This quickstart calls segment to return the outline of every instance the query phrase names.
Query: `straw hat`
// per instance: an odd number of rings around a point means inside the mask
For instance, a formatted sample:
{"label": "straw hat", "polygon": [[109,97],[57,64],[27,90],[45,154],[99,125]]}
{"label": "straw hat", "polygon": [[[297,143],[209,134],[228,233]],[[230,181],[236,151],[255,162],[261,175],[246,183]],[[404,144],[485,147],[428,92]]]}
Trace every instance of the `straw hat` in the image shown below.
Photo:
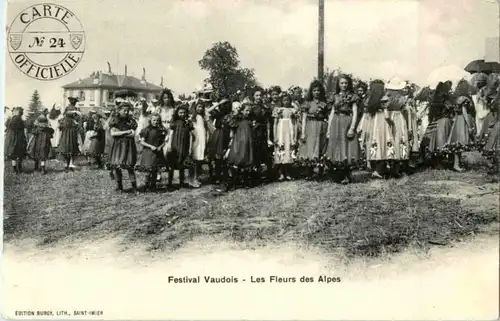
{"label": "straw hat", "polygon": [[402,90],[407,86],[407,82],[397,77],[395,77],[391,79],[386,83],[385,88],[389,90]]}

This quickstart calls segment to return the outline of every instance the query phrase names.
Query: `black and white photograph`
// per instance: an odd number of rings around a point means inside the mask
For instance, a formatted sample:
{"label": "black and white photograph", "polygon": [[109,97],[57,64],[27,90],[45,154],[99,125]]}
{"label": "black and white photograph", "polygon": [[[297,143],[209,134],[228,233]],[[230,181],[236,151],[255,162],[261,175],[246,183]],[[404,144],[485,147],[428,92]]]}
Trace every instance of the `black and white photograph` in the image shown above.
{"label": "black and white photograph", "polygon": [[54,0],[50,2],[11,0],[3,2],[4,45],[0,85],[3,114],[1,309],[3,319],[86,320],[491,320],[499,318],[500,62],[500,0]]}

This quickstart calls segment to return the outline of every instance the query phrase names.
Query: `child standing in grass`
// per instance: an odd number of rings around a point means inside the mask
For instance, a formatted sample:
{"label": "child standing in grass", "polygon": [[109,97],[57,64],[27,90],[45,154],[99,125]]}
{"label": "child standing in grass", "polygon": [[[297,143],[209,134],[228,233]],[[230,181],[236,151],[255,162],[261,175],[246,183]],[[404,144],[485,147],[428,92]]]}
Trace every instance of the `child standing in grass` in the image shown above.
{"label": "child standing in grass", "polygon": [[118,115],[111,120],[109,125],[111,134],[113,138],[113,142],[111,148],[109,158],[109,168],[114,170],[114,176],[117,184],[116,191],[123,191],[122,174],[122,169],[126,169],[128,172],[132,187],[132,192],[137,193],[137,184],[134,169],[137,159],[137,149],[134,135],[137,124],[133,118],[129,115],[130,109],[133,107],[127,102],[121,104],[118,110]]}
{"label": "child standing in grass", "polygon": [[6,125],[4,155],[11,160],[12,166],[15,172],[18,173],[22,172],[22,162],[24,157],[26,153],[27,142],[26,138],[24,121],[22,120],[23,110],[21,107],[18,107],[13,109],[13,116],[7,120]]}
{"label": "child standing in grass", "polygon": [[161,116],[158,114],[152,114],[148,126],[142,130],[139,135],[141,144],[143,147],[141,161],[139,169],[148,172],[146,179],[145,191],[153,191],[156,189],[157,177],[158,172],[165,166],[165,162],[162,149],[165,142],[166,134],[166,130],[161,123]]}
{"label": "child standing in grass", "polygon": [[208,137],[208,127],[207,122],[205,118],[205,106],[202,102],[198,102],[195,107],[194,112],[191,119],[193,125],[193,129],[194,138],[191,150],[191,155],[194,161],[194,167],[190,171],[191,181],[191,185],[196,188],[199,188],[201,185],[198,179],[202,169],[202,165],[205,160],[205,154]]}
{"label": "child standing in grass", "polygon": [[58,149],[58,153],[63,156],[66,162],[66,171],[75,169],[74,161],[76,156],[80,154],[80,147],[81,137],[79,137],[79,129],[78,116],[80,113],[75,106],[77,100],[71,97],[70,98],[71,105],[66,108],[63,118],[59,121],[59,127],[61,131],[60,139]]}
{"label": "child standing in grass", "polygon": [[42,173],[47,174],[46,170],[45,161],[49,159],[49,156],[51,152],[51,141],[54,131],[49,125],[48,120],[45,115],[40,115],[35,122],[34,125],[35,126],[32,132],[33,136],[32,142],[29,147],[28,152],[29,156],[35,161],[35,169],[39,168]]}
{"label": "child standing in grass", "polygon": [[207,145],[208,156],[210,160],[215,162],[215,183],[219,183],[226,184],[228,176],[227,169],[224,159],[225,154],[228,148],[230,137],[230,131],[228,119],[231,112],[231,102],[227,100],[211,111],[211,116],[214,121],[214,125],[215,129],[212,135],[210,136],[208,146]]}
{"label": "child standing in grass", "polygon": [[296,142],[296,126],[295,126],[298,110],[292,106],[292,101],[290,95],[286,94],[283,94],[281,100],[281,107],[274,107],[272,115],[274,119],[273,127],[274,131],[273,135],[275,147],[274,152],[274,162],[280,175],[279,178],[280,181],[284,179],[291,180],[291,166],[294,160],[294,150]]}
{"label": "child standing in grass", "polygon": [[[105,132],[100,118],[98,114],[93,114],[89,123],[90,127],[91,126],[87,132],[88,138],[88,146],[86,150],[86,153],[89,158],[94,160],[100,170],[103,168],[102,156],[104,152],[105,144]],[[91,161],[88,162],[91,164]]]}
{"label": "child standing in grass", "polygon": [[186,160],[188,159],[190,152],[190,146],[193,133],[193,125],[191,121],[188,117],[188,108],[181,104],[175,111],[170,127],[171,147],[167,157],[169,167],[168,184],[169,189],[173,188],[172,181],[173,183],[174,170],[179,170],[179,175],[180,187],[183,187],[185,183],[185,172]]}
{"label": "child standing in grass", "polygon": [[231,135],[230,147],[227,153],[227,162],[229,166],[231,166],[232,181],[233,181],[231,185],[236,185],[236,181],[242,178],[245,187],[250,187],[251,170],[253,165],[255,164],[254,154],[254,141],[252,137],[252,123],[250,117],[252,106],[249,101],[245,101],[241,104],[238,102],[233,102],[232,109],[232,113],[230,117]]}

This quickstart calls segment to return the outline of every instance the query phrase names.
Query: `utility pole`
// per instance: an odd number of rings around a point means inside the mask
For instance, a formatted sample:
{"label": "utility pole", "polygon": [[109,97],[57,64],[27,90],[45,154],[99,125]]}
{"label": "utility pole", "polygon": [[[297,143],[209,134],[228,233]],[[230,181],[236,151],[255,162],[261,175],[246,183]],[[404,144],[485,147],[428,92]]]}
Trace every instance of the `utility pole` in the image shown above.
{"label": "utility pole", "polygon": [[318,26],[318,80],[322,81],[323,83],[324,73],[324,0],[317,0],[319,1],[319,5]]}

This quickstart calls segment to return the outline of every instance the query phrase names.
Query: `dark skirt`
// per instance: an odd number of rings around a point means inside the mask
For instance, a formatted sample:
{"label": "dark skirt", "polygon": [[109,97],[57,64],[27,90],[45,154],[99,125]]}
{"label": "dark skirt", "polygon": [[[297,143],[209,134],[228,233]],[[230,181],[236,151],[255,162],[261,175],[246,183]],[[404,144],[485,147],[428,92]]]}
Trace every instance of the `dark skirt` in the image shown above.
{"label": "dark skirt", "polygon": [[361,152],[357,134],[350,140],[347,136],[352,120],[352,116],[341,114],[335,114],[328,129],[329,138],[325,154],[325,159],[330,166],[337,167],[349,166],[351,167],[358,165]]}
{"label": "dark skirt", "polygon": [[76,127],[71,127],[67,128],[62,128],[61,133],[58,149],[58,154],[71,157],[80,154],[79,146],[79,142],[80,138],[77,136],[81,135]]}
{"label": "dark skirt", "polygon": [[241,120],[238,124],[228,154],[227,163],[233,166],[242,167],[249,167],[254,165],[254,147],[253,145],[254,141],[252,138],[252,132],[249,120]]}
{"label": "dark skirt", "polygon": [[90,140],[90,144],[87,153],[89,156],[96,157],[100,156],[104,154],[105,146],[105,141],[102,137],[99,137],[95,138],[91,138]]}
{"label": "dark skirt", "polygon": [[154,151],[149,148],[145,147],[142,149],[140,165],[139,165],[136,170],[149,172],[156,171],[160,171],[166,167],[166,161],[161,150],[159,151]]}
{"label": "dark skirt", "polygon": [[[458,153],[471,150],[472,145],[473,141],[464,115],[458,115],[454,117],[453,121],[448,138],[447,144],[445,146],[445,150],[450,153]],[[468,120],[471,125],[474,120],[470,116]]]}
{"label": "dark skirt", "polygon": [[448,143],[448,139],[450,134],[453,123],[452,119],[446,117],[442,117],[436,121],[432,122],[427,127],[421,142],[421,150],[431,154],[436,154],[442,152],[444,147]]}
{"label": "dark skirt", "polygon": [[223,159],[224,156],[229,146],[230,136],[230,130],[225,128],[216,128],[212,135],[211,135],[210,139],[208,143],[208,155],[209,159],[214,160]]}
{"label": "dark skirt", "polygon": [[12,160],[21,159],[26,156],[26,152],[27,144],[26,137],[24,133],[24,129],[19,130],[8,130],[6,133],[4,152],[5,157]]}
{"label": "dark skirt", "polygon": [[113,137],[108,129],[105,133],[104,151],[105,156],[106,155],[109,155],[111,150],[111,148],[113,144]]}
{"label": "dark skirt", "polygon": [[34,136],[30,142],[28,148],[28,154],[30,158],[36,161],[44,161],[53,157],[51,152],[52,148],[51,143],[51,135],[43,132]]}
{"label": "dark skirt", "polygon": [[185,168],[188,164],[187,160],[188,160],[190,153],[189,149],[190,141],[190,129],[185,126],[178,126],[172,131],[171,144],[171,149],[167,155],[167,160],[169,165],[173,169],[181,169]]}
{"label": "dark skirt", "polygon": [[318,165],[325,151],[326,145],[326,134],[327,126],[325,121],[312,119],[307,119],[305,127],[305,133],[302,134],[305,135],[305,141],[300,144],[298,153],[300,162],[304,166],[313,166]]}
{"label": "dark skirt", "polygon": [[109,168],[117,168],[130,169],[135,167],[137,160],[137,148],[135,142],[134,137],[117,137],[113,139],[113,143],[111,147],[109,156],[108,161]]}
{"label": "dark skirt", "polygon": [[268,140],[267,129],[266,124],[260,123],[252,130],[253,144],[253,149],[254,155],[253,157],[255,165],[267,164],[272,158],[273,146],[268,146]]}
{"label": "dark skirt", "polygon": [[500,120],[497,120],[497,121],[493,127],[485,134],[486,140],[486,145],[484,146],[483,155],[489,158],[493,159],[498,160],[499,155],[500,151]]}

